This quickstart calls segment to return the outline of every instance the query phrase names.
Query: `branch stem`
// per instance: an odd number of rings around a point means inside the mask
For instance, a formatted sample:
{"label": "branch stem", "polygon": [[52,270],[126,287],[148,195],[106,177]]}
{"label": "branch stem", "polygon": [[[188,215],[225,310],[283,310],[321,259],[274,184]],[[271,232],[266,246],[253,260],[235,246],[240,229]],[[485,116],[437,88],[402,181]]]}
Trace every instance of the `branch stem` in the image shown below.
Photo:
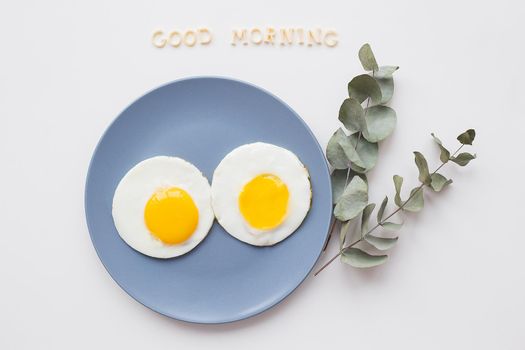
{"label": "branch stem", "polygon": [[[362,235],[362,237],[350,244],[346,246],[341,248],[338,253],[334,256],[327,262],[318,270],[314,274],[315,277],[321,272],[328,266],[346,250],[354,246],[365,239],[367,235],[368,235],[381,226],[389,219],[403,209],[408,202],[422,189],[425,184],[423,182],[408,198],[405,202],[385,218],[383,219],[370,229],[368,231],[366,234]],[[448,161],[447,162],[443,162],[429,175],[431,176],[437,173]],[[453,157],[461,150],[464,145],[463,144],[450,156]]]}
{"label": "branch stem", "polygon": [[[335,225],[338,220],[334,217],[332,215],[332,222],[328,232],[328,236],[322,251],[324,252],[327,248],[333,233],[335,226]],[[348,185],[350,173],[351,171],[351,165],[349,162],[345,181],[344,189]],[[362,132],[360,131],[359,130],[358,135],[354,149],[356,150],[362,136]],[[370,101],[370,98],[368,98],[367,101],[367,109]],[[366,109],[365,111],[365,117],[366,115]]]}

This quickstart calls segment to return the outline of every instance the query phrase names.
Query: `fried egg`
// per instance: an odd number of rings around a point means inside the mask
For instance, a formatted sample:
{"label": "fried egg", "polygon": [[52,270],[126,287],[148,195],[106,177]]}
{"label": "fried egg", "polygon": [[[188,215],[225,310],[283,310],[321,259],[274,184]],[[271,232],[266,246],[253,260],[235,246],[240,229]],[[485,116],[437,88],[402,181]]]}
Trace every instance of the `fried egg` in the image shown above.
{"label": "fried egg", "polygon": [[224,157],[214,172],[211,189],[213,210],[220,225],[232,236],[246,243],[257,246],[268,246],[273,245],[283,240],[290,235],[299,227],[309,211],[311,202],[311,188],[308,171],[295,154],[288,150],[272,144],[259,142],[240,146]]}
{"label": "fried egg", "polygon": [[112,214],[115,226],[120,236],[129,246],[143,254],[157,258],[171,258],[187,253],[197,246],[207,235],[213,223],[214,216],[211,204],[211,196],[209,182],[195,166],[180,158],[164,156],[157,156],[142,161],[129,170],[120,181],[114,193],[112,209]]}

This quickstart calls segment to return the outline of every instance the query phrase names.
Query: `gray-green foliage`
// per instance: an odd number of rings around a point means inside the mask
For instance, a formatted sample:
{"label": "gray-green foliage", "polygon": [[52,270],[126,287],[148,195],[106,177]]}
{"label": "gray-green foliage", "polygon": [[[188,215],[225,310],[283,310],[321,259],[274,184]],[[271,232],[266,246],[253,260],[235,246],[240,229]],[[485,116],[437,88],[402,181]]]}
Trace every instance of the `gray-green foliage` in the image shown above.
{"label": "gray-green foliage", "polygon": [[348,84],[348,93],[350,98],[354,99],[361,104],[364,100],[370,99],[369,104],[374,105],[380,103],[382,98],[381,89],[377,80],[368,74],[362,74],[353,78]]}
{"label": "gray-green foliage", "polygon": [[382,221],[382,220],[384,216],[384,212],[388,203],[388,196],[385,196],[384,200],[383,200],[377,213],[377,220],[378,222]]}
{"label": "gray-green foliage", "polygon": [[332,191],[333,205],[337,204],[345,188],[345,184],[347,177],[348,174],[346,169],[342,170],[334,169],[331,175]]}
{"label": "gray-green foliage", "polygon": [[454,157],[451,157],[450,160],[457,164],[461,166],[465,166],[466,165],[472,160],[476,158],[476,155],[465,152],[463,152]]}
{"label": "gray-green foliage", "polygon": [[476,134],[474,129],[468,129],[468,130],[458,136],[457,139],[461,144],[466,145],[472,145],[474,139]]}
{"label": "gray-green foliage", "polygon": [[341,221],[347,221],[353,219],[361,213],[368,203],[368,185],[358,176],[354,176],[341,195],[334,209],[334,214],[335,218]]}
{"label": "gray-green foliage", "polygon": [[357,173],[364,174],[370,170],[376,165],[378,157],[378,145],[379,144],[367,141],[364,137],[359,137],[358,132],[348,136],[350,143],[358,155],[361,163],[354,162],[350,164],[350,168]]}
{"label": "gray-green foliage", "polygon": [[[418,171],[419,185],[411,189],[406,199],[402,199],[403,178],[397,174],[393,176],[395,191],[394,202],[397,208],[390,214],[385,214],[388,204],[388,197],[385,197],[378,209],[375,224],[369,224],[377,204],[368,202],[368,183],[366,174],[375,167],[378,157],[378,143],[392,134],[398,117],[393,109],[385,105],[392,97],[394,89],[393,74],[400,68],[396,66],[379,66],[370,46],[366,43],[359,51],[359,58],[363,67],[369,73],[356,76],[348,84],[349,97],[343,101],[339,111],[339,119],[345,128],[339,128],[329,141],[327,148],[327,158],[333,169],[332,180],[334,211],[335,220],[340,221],[340,249],[341,261],[355,267],[363,268],[377,266],[387,261],[387,255],[370,252],[366,247],[388,252],[396,243],[399,237],[383,237],[370,234],[378,228],[391,233],[400,230],[403,224],[389,221],[391,217],[401,211],[418,212],[424,208],[424,190],[429,188],[434,192],[439,192],[453,182],[437,172],[450,161],[464,167],[477,156],[466,152],[457,154],[464,145],[472,145],[476,134],[472,128],[457,137],[461,145],[457,151],[452,154],[445,147],[439,138],[432,133],[432,137],[439,147],[441,164],[435,171],[430,172],[427,160],[421,152],[414,152],[415,161]],[[360,234],[357,239],[347,244],[347,240],[354,235],[351,230],[355,230]],[[360,242],[365,243],[364,247],[353,247]],[[352,224],[360,221],[360,225]]]}
{"label": "gray-green foliage", "polygon": [[372,213],[375,208],[376,204],[372,203],[370,203],[363,209],[361,221],[361,234],[364,235],[368,232],[369,223],[370,217]]}
{"label": "gray-green foliage", "polygon": [[365,123],[366,127],[362,130],[363,135],[366,140],[373,143],[381,141],[388,137],[394,131],[397,119],[395,111],[390,107],[382,105],[378,105],[376,106],[368,107],[365,111]]}
{"label": "gray-green foliage", "polygon": [[372,255],[360,249],[356,248],[347,248],[341,255],[341,261],[345,263],[354,267],[361,268],[367,268],[377,266],[383,264],[388,259],[388,255]]}
{"label": "gray-green foliage", "polygon": [[[444,164],[450,160],[461,166],[465,166],[472,160],[476,158],[476,155],[465,152],[461,153],[456,156],[451,156],[449,151],[444,147],[440,139],[438,138],[432,133],[434,140],[438,145],[440,149],[440,159]],[[462,145],[472,145],[476,135],[475,129],[469,129],[458,136],[457,139]]]}
{"label": "gray-green foliage", "polygon": [[326,153],[327,158],[332,167],[336,169],[344,169],[348,168],[349,162],[343,149],[340,144],[340,141],[346,138],[346,136],[340,127],[332,136],[329,141],[327,146]]}
{"label": "gray-green foliage", "polygon": [[365,237],[365,241],[367,242],[379,250],[384,251],[391,249],[396,243],[398,239],[398,237],[390,238],[380,237],[369,234]]}
{"label": "gray-green foliage", "polygon": [[436,192],[440,192],[443,188],[447,186],[453,182],[452,179],[448,179],[444,176],[443,175],[438,173],[434,173],[431,177],[431,188]]}
{"label": "gray-green foliage", "polygon": [[[326,152],[327,158],[333,169],[332,176],[332,190],[334,206],[334,215],[336,219],[342,222],[339,242],[344,243],[350,220],[361,220],[361,229],[364,235],[368,229],[368,222],[375,205],[368,204],[368,187],[366,174],[375,167],[378,159],[379,142],[391,135],[395,128],[397,118],[395,110],[385,105],[392,99],[394,91],[394,81],[393,74],[398,70],[399,66],[379,66],[369,44],[365,44],[361,48],[358,55],[362,65],[367,73],[358,75],[350,80],[348,84],[348,97],[343,102],[340,108],[338,117],[344,128],[339,128],[329,140]],[[348,257],[342,260],[353,261],[354,257]],[[359,255],[356,259],[364,260],[364,255]],[[376,263],[385,259],[375,259]]]}
{"label": "gray-green foliage", "polygon": [[360,103],[356,100],[351,98],[346,98],[340,108],[339,113],[339,119],[343,124],[348,131],[354,133],[359,131],[364,128],[364,110]]}
{"label": "gray-green foliage", "polygon": [[422,153],[416,151],[415,153],[414,151],[415,158],[415,162],[418,168],[419,172],[419,181],[425,184],[425,185],[429,185],[431,183],[431,179],[429,171],[428,164],[425,158]]}
{"label": "gray-green foliage", "polygon": [[[419,175],[418,177],[420,184],[412,189],[406,200],[402,200],[403,178],[397,174],[393,176],[395,192],[394,202],[398,208],[385,218],[385,213],[388,203],[388,197],[384,198],[378,210],[376,219],[378,223],[369,230],[369,221],[375,207],[375,203],[360,204],[364,209],[361,215],[361,238],[344,247],[344,240],[341,244],[341,261],[356,267],[371,267],[379,265],[386,261],[387,255],[375,255],[360,248],[354,248],[355,244],[363,241],[377,250],[386,251],[390,249],[396,244],[398,237],[382,237],[370,234],[377,228],[381,227],[386,231],[397,231],[402,228],[402,223],[394,223],[387,220],[400,211],[419,212],[424,208],[424,192],[427,187],[436,192],[440,192],[453,181],[438,172],[449,160],[461,166],[467,165],[476,156],[466,152],[459,153],[463,146],[472,144],[475,137],[475,131],[471,129],[457,137],[462,145],[452,155],[444,146],[442,142],[433,134],[432,135],[440,149],[440,157],[441,163],[436,170],[430,173],[427,160],[421,152],[414,152],[416,165]],[[346,232],[342,239],[346,239]]]}
{"label": "gray-green foliage", "polygon": [[448,162],[448,161],[450,158],[450,153],[443,145],[440,139],[436,137],[434,133],[431,133],[431,135],[436,143],[437,143],[440,149],[440,160],[444,163]]}
{"label": "gray-green foliage", "polygon": [[364,69],[368,71],[374,71],[378,70],[378,65],[374,55],[370,46],[367,42],[360,49],[358,55]]}
{"label": "gray-green foliage", "polygon": [[378,142],[383,140],[389,136],[395,128],[397,118],[394,110],[384,105],[391,99],[393,92],[393,73],[399,68],[395,66],[378,66],[369,44],[364,44],[359,52],[359,57],[363,66],[368,72],[354,77],[348,84],[348,93],[349,97],[344,100],[339,110],[339,118],[346,131],[339,129],[329,140],[326,154],[330,165],[335,169],[351,169],[358,173],[365,174],[376,166],[378,151]]}

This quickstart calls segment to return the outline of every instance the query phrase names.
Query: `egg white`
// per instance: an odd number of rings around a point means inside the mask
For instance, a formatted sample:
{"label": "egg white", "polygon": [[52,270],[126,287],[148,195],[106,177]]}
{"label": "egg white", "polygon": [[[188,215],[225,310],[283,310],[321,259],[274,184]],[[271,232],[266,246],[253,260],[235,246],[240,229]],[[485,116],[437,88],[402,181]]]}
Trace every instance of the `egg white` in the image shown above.
{"label": "egg white", "polygon": [[[164,156],[157,156],[142,161],[129,170],[121,180],[116,189],[113,198],[112,213],[115,226],[120,236],[129,246],[143,254],[157,258],[170,258],[182,255],[192,250],[206,237],[213,223],[214,216],[211,204],[211,196],[209,182],[195,166],[180,158]],[[193,234],[184,242],[177,244],[165,244],[150,233],[145,223],[144,216],[144,210],[147,202],[156,191],[167,187],[177,187],[186,191],[192,198],[198,210],[198,224]]]}
{"label": "egg white", "polygon": [[[288,150],[272,144],[258,142],[243,145],[233,150],[224,157],[214,172],[211,189],[213,210],[220,225],[232,236],[246,243],[257,246],[268,246],[273,245],[283,240],[294,232],[301,224],[310,209],[312,194],[308,171],[295,154]],[[245,184],[260,174],[272,174],[279,177],[287,186],[289,193],[288,209],[284,221],[278,226],[270,230],[260,231],[250,226],[243,217],[238,204],[238,198]]]}

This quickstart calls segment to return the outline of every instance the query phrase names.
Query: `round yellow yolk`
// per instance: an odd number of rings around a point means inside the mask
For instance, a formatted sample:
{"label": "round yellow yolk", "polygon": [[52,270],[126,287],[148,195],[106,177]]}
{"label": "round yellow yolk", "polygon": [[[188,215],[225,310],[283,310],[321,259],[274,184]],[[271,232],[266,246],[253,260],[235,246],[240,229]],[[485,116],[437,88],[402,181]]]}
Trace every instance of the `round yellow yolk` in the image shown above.
{"label": "round yellow yolk", "polygon": [[239,208],[244,218],[251,227],[262,230],[266,230],[274,228],[281,224],[286,216],[289,197],[289,192],[285,183],[277,176],[270,174],[263,174],[255,177],[245,185],[239,196]]}
{"label": "round yellow yolk", "polygon": [[197,227],[199,215],[198,210],[191,196],[185,190],[175,187],[159,190],[152,195],[146,204],[144,213],[144,217],[146,225],[151,234],[166,244],[177,244],[186,241],[193,233]]}

